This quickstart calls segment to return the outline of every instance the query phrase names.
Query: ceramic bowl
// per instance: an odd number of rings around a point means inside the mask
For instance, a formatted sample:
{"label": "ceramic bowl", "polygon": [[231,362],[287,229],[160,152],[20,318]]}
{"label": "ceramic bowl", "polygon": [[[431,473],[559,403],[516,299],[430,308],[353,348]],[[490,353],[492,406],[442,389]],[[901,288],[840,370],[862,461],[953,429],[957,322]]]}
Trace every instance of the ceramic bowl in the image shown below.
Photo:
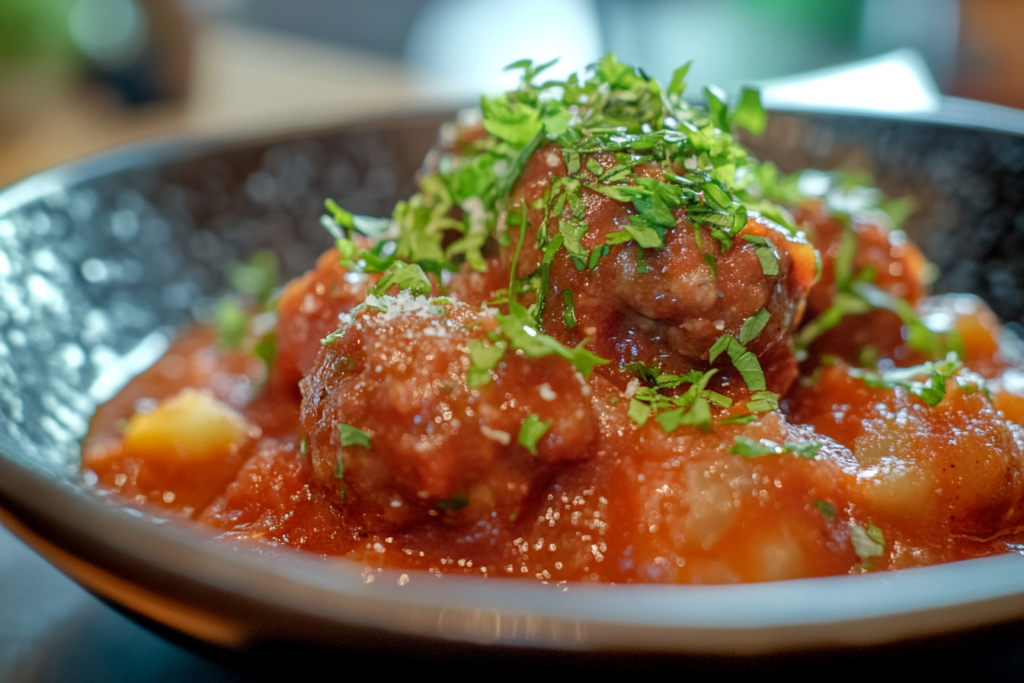
{"label": "ceramic bowl", "polygon": [[[897,572],[729,586],[578,585],[550,586],[524,580],[468,578],[370,569],[357,563],[277,549],[229,545],[199,526],[150,516],[98,493],[79,476],[80,440],[96,407],[161,355],[176,331],[200,315],[224,289],[223,266],[262,247],[275,248],[287,277],[301,273],[330,242],[318,222],[326,196],[359,213],[384,216],[396,200],[414,192],[414,174],[445,116],[415,116],[354,123],[327,130],[248,140],[168,141],[110,154],[43,173],[0,191],[0,520],[73,579],[126,610],[203,641],[239,651],[286,641],[385,652],[490,651],[618,653],[765,653],[798,649],[877,644],[1024,619],[1024,557],[1020,553]],[[920,206],[906,228],[940,270],[935,290],[979,293],[1008,322],[1024,317],[1024,123],[1024,113],[949,100],[939,114],[915,119],[776,112],[764,137],[749,141],[756,154],[790,171],[805,167],[866,169],[892,195],[914,194]]]}

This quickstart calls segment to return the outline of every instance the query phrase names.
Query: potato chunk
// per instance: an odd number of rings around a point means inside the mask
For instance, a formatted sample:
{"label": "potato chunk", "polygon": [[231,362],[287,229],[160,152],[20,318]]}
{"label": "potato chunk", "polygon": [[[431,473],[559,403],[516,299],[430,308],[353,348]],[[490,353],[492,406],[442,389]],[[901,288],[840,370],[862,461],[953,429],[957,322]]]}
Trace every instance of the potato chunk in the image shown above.
{"label": "potato chunk", "polygon": [[135,455],[144,455],[144,459],[206,460],[228,452],[237,451],[249,438],[250,426],[242,415],[207,392],[187,388],[162,402],[150,413],[134,415],[129,421],[125,430],[123,446],[125,452]]}

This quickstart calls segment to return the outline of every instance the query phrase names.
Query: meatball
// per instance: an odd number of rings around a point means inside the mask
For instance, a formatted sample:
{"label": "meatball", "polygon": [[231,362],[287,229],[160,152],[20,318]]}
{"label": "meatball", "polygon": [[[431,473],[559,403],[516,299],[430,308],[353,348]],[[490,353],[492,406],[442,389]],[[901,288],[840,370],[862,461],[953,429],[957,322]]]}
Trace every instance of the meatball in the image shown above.
{"label": "meatball", "polygon": [[589,386],[567,361],[555,357],[529,358],[507,349],[491,371],[478,371],[468,381],[472,348],[500,354],[494,312],[445,299],[430,300],[403,292],[397,296],[373,297],[323,348],[303,386],[302,423],[308,435],[316,477],[339,504],[364,508],[397,525],[440,516],[455,522],[493,516],[514,516],[522,501],[560,464],[588,457],[588,448],[596,433]]}
{"label": "meatball", "polygon": [[[857,240],[857,247],[853,262],[854,273],[869,269],[873,273],[872,282],[882,290],[915,304],[927,294],[924,282],[927,262],[917,247],[909,241],[902,230],[891,230],[863,215],[853,217],[851,226]],[[807,201],[794,209],[794,219],[821,254],[822,264],[821,277],[807,297],[807,319],[813,318],[833,304],[836,295],[835,268],[843,237],[844,225],[819,202]]]}
{"label": "meatball", "polygon": [[337,328],[340,314],[350,311],[364,299],[368,288],[380,276],[353,273],[340,264],[340,253],[333,247],[320,256],[315,269],[289,283],[282,293],[279,304],[279,321],[276,327],[278,347],[269,382],[277,388],[294,391],[302,377],[310,371],[320,347],[320,340]]}
{"label": "meatball", "polygon": [[[916,246],[909,242],[903,230],[891,230],[863,215],[854,216],[850,224],[856,239],[856,250],[852,265],[852,274],[866,274],[871,284],[890,295],[905,300],[912,305],[919,303],[928,292],[924,284],[927,262]],[[823,354],[836,356],[851,364],[859,364],[864,350],[869,350],[868,359],[889,358],[898,365],[912,365],[925,359],[908,347],[903,331],[904,322],[897,313],[886,309],[875,309],[864,313],[848,315],[814,341],[809,350],[810,366],[814,366]],[[808,201],[794,209],[794,218],[821,254],[823,274],[808,295],[805,322],[810,322],[835,303],[837,294],[836,259],[840,255],[845,226],[818,201]]]}
{"label": "meatball", "polygon": [[[806,295],[817,276],[817,258],[812,245],[766,220],[753,217],[725,249],[706,226],[695,229],[683,208],[672,211],[677,226],[665,231],[664,248],[641,249],[634,243],[607,245],[609,233],[619,233],[637,212],[632,203],[624,203],[585,187],[581,191],[587,228],[580,240],[581,249],[590,252],[605,247],[607,254],[581,269],[564,248],[559,250],[552,261],[543,324],[546,332],[570,345],[589,337],[592,351],[619,364],[639,361],[677,371],[708,367],[709,350],[723,334],[738,337],[744,321],[764,308],[770,315],[769,323],[749,348],[765,360],[765,369],[778,368],[769,382],[776,391],[785,391],[797,375],[792,355],[792,334],[801,317]],[[502,251],[502,264],[509,269],[517,251],[516,277],[527,278],[539,268],[543,254],[536,244],[536,232],[545,217],[539,203],[555,177],[568,174],[559,146],[551,144],[542,146],[529,160],[509,202],[513,214],[526,206],[527,226],[521,249],[518,226],[508,226],[510,244]],[[661,166],[649,163],[633,167],[637,176],[662,180],[666,171]],[[550,216],[549,234],[556,234],[571,212],[568,202],[562,216]],[[604,169],[617,163],[611,153],[592,156]],[[762,265],[759,250],[769,250],[778,272]],[[579,176],[591,184],[597,181],[591,170],[583,170]],[[572,300],[574,321],[567,322],[567,302]]]}

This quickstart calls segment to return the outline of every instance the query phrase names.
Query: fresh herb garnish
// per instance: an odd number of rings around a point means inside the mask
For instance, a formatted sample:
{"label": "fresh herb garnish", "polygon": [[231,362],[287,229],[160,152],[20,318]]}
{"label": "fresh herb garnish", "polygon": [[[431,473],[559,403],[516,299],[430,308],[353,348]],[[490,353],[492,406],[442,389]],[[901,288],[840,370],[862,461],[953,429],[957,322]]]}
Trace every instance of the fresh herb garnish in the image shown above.
{"label": "fresh herb garnish", "polygon": [[[706,388],[709,381],[718,371],[710,370],[706,372],[693,371],[681,376],[664,373],[647,367],[640,363],[631,363],[624,368],[630,370],[649,385],[637,388],[630,401],[628,417],[642,427],[653,414],[665,433],[669,433],[684,425],[693,425],[709,431],[712,425],[711,405],[727,409],[733,402],[727,397]],[[664,392],[689,383],[689,387],[684,393],[674,396]]]}
{"label": "fresh herb garnish", "polygon": [[566,329],[573,329],[577,324],[577,320],[575,314],[575,308],[572,290],[567,289],[562,291],[562,296],[565,308],[563,315],[563,321]]}
{"label": "fresh herb garnish", "polygon": [[753,458],[786,453],[790,453],[806,459],[813,459],[822,446],[821,442],[816,441],[798,442],[786,442],[779,444],[767,439],[754,440],[743,436],[734,436],[734,444],[730,449],[731,454],[747,458]]}
{"label": "fresh herb garnish", "polygon": [[371,448],[370,443],[371,435],[368,433],[353,426],[345,424],[339,424],[340,441],[341,447],[358,446],[367,449]]}
{"label": "fresh herb garnish", "polygon": [[757,357],[731,335],[724,335],[715,342],[709,352],[709,362],[714,363],[720,354],[727,353],[733,365],[742,377],[748,388],[752,391],[766,391],[766,383],[764,375]]}
{"label": "fresh herb garnish", "polygon": [[509,314],[496,314],[500,329],[512,349],[522,351],[529,357],[535,358],[555,354],[569,361],[585,377],[589,377],[595,366],[607,364],[608,360],[599,357],[584,348],[586,340],[573,348],[567,348],[553,338],[541,331],[539,325],[526,308],[515,302],[509,302]]}
{"label": "fresh herb garnish", "polygon": [[743,238],[754,246],[755,252],[759,260],[763,274],[776,277],[779,273],[778,262],[774,247],[768,239],[762,236],[752,235],[743,235]]}
{"label": "fresh herb garnish", "polygon": [[836,517],[837,511],[834,505],[829,502],[824,500],[817,499],[812,502],[817,509],[825,518],[829,522],[834,521]]}
{"label": "fresh herb garnish", "polygon": [[245,310],[236,298],[228,296],[218,300],[214,311],[215,322],[218,333],[218,341],[220,345],[229,350],[234,350],[240,347],[248,331],[249,317]]}
{"label": "fresh herb garnish", "polygon": [[740,344],[745,346],[755,339],[765,327],[770,319],[770,314],[766,309],[762,308],[754,315],[744,320],[741,329],[739,339]]}
{"label": "fresh herb garnish", "polygon": [[485,385],[491,381],[491,372],[503,357],[507,346],[506,342],[499,340],[490,346],[479,340],[472,340],[467,347],[470,358],[470,368],[467,372],[467,385],[471,388],[477,388]]}
{"label": "fresh herb garnish", "polygon": [[236,291],[245,296],[253,298],[258,302],[261,308],[267,308],[279,280],[279,262],[274,252],[268,249],[262,249],[253,254],[249,261],[241,261],[233,263],[226,268],[226,276],[229,283]]}
{"label": "fresh herb garnish", "polygon": [[878,527],[869,523],[866,528],[858,524],[852,524],[850,530],[850,539],[856,555],[864,561],[883,556],[885,551],[885,540],[883,531]]}
{"label": "fresh herb garnish", "polygon": [[973,386],[975,390],[986,390],[984,379],[972,373],[961,373],[964,366],[955,352],[950,352],[942,362],[927,362],[921,365],[904,368],[898,368],[881,372],[847,367],[847,372],[853,377],[858,378],[870,387],[892,389],[900,386],[933,407],[939,404],[945,396],[947,380],[956,379],[966,386]]}
{"label": "fresh herb garnish", "polygon": [[536,445],[549,429],[553,423],[553,418],[543,422],[538,414],[530,414],[523,422],[518,437],[518,443],[525,448],[533,455],[537,455],[537,450]]}
{"label": "fresh herb garnish", "polygon": [[439,500],[436,504],[437,508],[444,511],[451,512],[459,510],[465,507],[469,504],[469,499],[464,493],[459,493],[447,499]]}
{"label": "fresh herb garnish", "polygon": [[392,286],[398,286],[399,290],[407,290],[415,296],[424,296],[430,294],[432,285],[420,265],[397,261],[392,264],[384,275],[376,284],[370,292],[376,296],[384,296]]}
{"label": "fresh herb garnish", "polygon": [[269,373],[277,354],[278,346],[278,334],[274,331],[270,331],[259,338],[253,347],[253,355],[263,362],[267,372]]}

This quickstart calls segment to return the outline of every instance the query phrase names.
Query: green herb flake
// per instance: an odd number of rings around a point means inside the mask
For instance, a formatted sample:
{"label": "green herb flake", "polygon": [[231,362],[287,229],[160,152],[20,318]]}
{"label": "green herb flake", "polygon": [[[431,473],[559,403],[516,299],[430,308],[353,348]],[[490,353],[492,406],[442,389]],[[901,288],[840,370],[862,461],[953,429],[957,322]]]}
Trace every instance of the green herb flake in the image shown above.
{"label": "green herb flake", "polygon": [[699,395],[693,402],[689,409],[679,408],[663,412],[656,418],[665,433],[669,433],[681,426],[686,425],[698,426],[706,431],[710,431],[712,417],[709,400]]}
{"label": "green herb flake", "polygon": [[500,329],[507,339],[511,348],[523,351],[527,356],[535,358],[555,354],[571,362],[584,377],[589,377],[595,366],[608,364],[610,361],[599,357],[583,348],[587,340],[585,340],[575,347],[568,349],[556,340],[539,330],[539,326],[526,308],[515,302],[510,302],[508,314],[497,314]]}
{"label": "green herb flake", "polygon": [[345,424],[339,424],[340,442],[342,447],[355,446],[359,446],[366,449],[370,449],[370,443],[371,435],[353,426]]}
{"label": "green herb flake", "polygon": [[753,245],[761,266],[763,274],[771,276],[777,276],[779,272],[778,262],[774,247],[768,239],[762,236],[750,235],[743,235],[744,239]]}
{"label": "green herb flake", "polygon": [[651,410],[649,405],[641,401],[635,397],[630,399],[629,408],[627,414],[630,419],[639,426],[643,426],[650,417]]}
{"label": "green herb flake", "polygon": [[816,499],[813,503],[819,512],[823,515],[826,520],[830,522],[835,520],[837,511],[834,505],[824,500]]}
{"label": "green herb flake", "polygon": [[738,414],[719,419],[716,424],[725,425],[745,425],[755,421],[758,419],[758,415],[748,414]]}
{"label": "green herb flake", "polygon": [[225,296],[218,301],[214,312],[215,322],[218,333],[218,343],[223,347],[229,350],[235,350],[239,348],[248,330],[249,318],[246,312],[237,299],[231,296]]}
{"label": "green herb flake", "polygon": [[822,447],[822,443],[815,440],[803,442],[785,442],[784,447],[785,450],[805,459],[814,459]]}
{"label": "green herb flake", "polygon": [[778,401],[778,397],[774,392],[766,391],[757,391],[752,394],[751,399],[746,405],[747,410],[753,413],[763,413],[778,410],[779,406]]}
{"label": "green herb flake", "polygon": [[636,260],[637,258],[636,272],[641,275],[647,273],[649,268],[644,249],[638,246]]}
{"label": "green herb flake", "polygon": [[729,129],[728,114],[728,109],[725,100],[720,91],[705,86],[704,93],[710,118],[715,127],[722,131],[726,131]]}
{"label": "green herb flake", "polygon": [[537,444],[550,428],[553,423],[553,418],[543,422],[537,414],[530,414],[523,422],[518,437],[518,443],[529,451],[532,455],[536,456],[538,452],[536,448]]}
{"label": "green herb flake", "polygon": [[850,531],[850,539],[857,556],[863,560],[884,556],[885,542],[884,535],[881,529],[870,523],[866,528],[858,524],[852,524]]}
{"label": "green herb flake", "polygon": [[[332,199],[327,199],[324,206],[330,214],[329,218],[338,226],[351,230],[355,230],[367,236],[379,236],[388,230],[390,226],[390,219],[365,216],[353,214],[342,208]],[[325,225],[335,238],[339,238],[343,235],[336,234],[329,226]]]}
{"label": "green herb flake", "polygon": [[668,94],[676,98],[681,98],[687,86],[686,79],[687,75],[692,64],[692,60],[685,64],[674,71],[667,90]]}
{"label": "green herb flake", "polygon": [[422,268],[418,265],[396,261],[371,290],[375,296],[384,296],[392,286],[397,286],[401,291],[408,290],[413,296],[425,296],[431,293],[432,285]]}
{"label": "green herb flake", "polygon": [[761,102],[759,90],[748,88],[743,88],[738,102],[730,115],[730,123],[734,126],[739,126],[745,128],[756,136],[762,134],[766,126],[767,117]]}
{"label": "green herb flake", "polygon": [[769,440],[763,439],[759,440],[755,440],[742,436],[735,436],[734,440],[734,444],[730,449],[731,454],[747,458],[755,458],[770,455],[780,454],[785,451],[783,447]]}
{"label": "green herb flake", "polygon": [[575,314],[575,309],[574,305],[573,294],[571,290],[566,289],[562,291],[562,296],[565,307],[563,315],[563,319],[566,329],[573,329],[577,324],[577,320]]}
{"label": "green herb flake", "polygon": [[633,215],[631,220],[622,224],[623,230],[642,248],[664,248],[663,230],[650,225],[643,220]]}
{"label": "green herb flake", "polygon": [[541,131],[543,127],[538,110],[529,104],[518,102],[512,102],[506,97],[492,97],[482,96],[481,101],[481,108],[483,115],[483,124],[486,131],[516,147],[524,146]]}
{"label": "green herb flake", "polygon": [[440,500],[436,503],[436,507],[442,511],[451,512],[457,511],[465,507],[469,504],[468,496],[462,493],[459,493],[447,499]]}
{"label": "green herb flake", "polygon": [[740,344],[747,345],[757,337],[767,324],[770,319],[770,314],[766,309],[762,308],[755,314],[744,320],[741,329],[739,339]]}
{"label": "green herb flake", "polygon": [[263,306],[267,305],[278,282],[279,276],[279,264],[276,254],[268,249],[263,249],[256,252],[249,261],[233,263],[226,268],[226,276],[232,288],[244,295],[254,298]]}
{"label": "green herb flake", "polygon": [[259,338],[253,348],[253,355],[262,361],[269,376],[278,350],[278,334],[274,331],[270,331]]}
{"label": "green herb flake", "polygon": [[606,244],[603,244],[594,249],[590,254],[587,264],[587,269],[592,270],[597,266],[600,259],[610,253],[610,246]]}
{"label": "green herb flake", "polygon": [[985,382],[981,377],[970,373],[959,375],[964,366],[955,352],[950,352],[942,362],[927,362],[921,365],[904,368],[897,368],[880,373],[876,371],[853,368],[847,368],[847,372],[852,376],[865,382],[868,386],[892,389],[900,386],[932,407],[937,406],[945,397],[947,380],[954,379],[965,385],[972,384],[981,389],[985,389]]}
{"label": "green herb flake", "polygon": [[470,341],[467,348],[470,358],[470,367],[467,373],[467,385],[471,388],[477,388],[485,385],[491,381],[491,372],[504,356],[507,346],[504,341],[495,342],[492,347],[479,340]]}
{"label": "green herb flake", "polygon": [[730,450],[731,454],[749,458],[753,458],[786,453],[790,453],[806,459],[813,459],[823,444],[817,441],[801,442],[786,442],[781,445],[766,439],[755,440],[742,436],[736,436],[734,439],[735,443]]}
{"label": "green herb flake", "polygon": [[560,234],[564,239],[564,247],[571,256],[585,260],[589,257],[587,251],[582,248],[581,241],[588,229],[588,224],[584,221],[573,218],[563,218],[560,223],[559,230]]}
{"label": "green herb flake", "polygon": [[717,263],[716,259],[714,255],[709,253],[704,253],[704,259],[706,264],[708,268],[712,279],[717,279]]}
{"label": "green herb flake", "polygon": [[566,164],[568,175],[574,177],[578,175],[581,169],[581,161],[580,156],[577,150],[569,148],[565,148],[563,151],[563,158]]}
{"label": "green herb flake", "polygon": [[730,335],[724,335],[715,342],[709,352],[709,362],[714,363],[718,356],[724,352],[728,354],[733,365],[741,375],[748,388],[754,392],[766,390],[766,382],[757,357]]}

